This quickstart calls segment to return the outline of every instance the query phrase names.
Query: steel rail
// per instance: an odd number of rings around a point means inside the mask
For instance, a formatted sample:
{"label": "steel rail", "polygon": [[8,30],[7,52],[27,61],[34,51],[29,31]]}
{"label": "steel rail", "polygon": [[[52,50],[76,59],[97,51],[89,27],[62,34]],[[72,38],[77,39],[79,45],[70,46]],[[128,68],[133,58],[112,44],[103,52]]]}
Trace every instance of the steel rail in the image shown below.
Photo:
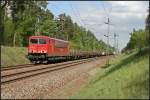
{"label": "steel rail", "polygon": [[[2,77],[1,80],[1,84],[11,83],[12,82],[26,78],[31,77],[38,75],[39,75],[49,72],[55,71],[66,68],[71,66],[75,66],[83,63],[89,62],[94,60],[96,59],[91,58],[93,59],[84,59],[83,61],[83,59],[79,61],[74,62],[65,64],[64,65],[60,65],[53,67],[47,67],[42,69],[38,69],[26,72],[19,73],[7,75]],[[19,77],[17,75],[23,75]]]}

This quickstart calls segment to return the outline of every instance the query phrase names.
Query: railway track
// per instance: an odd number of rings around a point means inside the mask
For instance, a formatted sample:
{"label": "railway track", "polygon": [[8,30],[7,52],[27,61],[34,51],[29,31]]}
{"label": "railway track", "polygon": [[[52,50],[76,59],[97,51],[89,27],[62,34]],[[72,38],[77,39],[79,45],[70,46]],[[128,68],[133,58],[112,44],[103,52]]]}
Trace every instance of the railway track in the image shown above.
{"label": "railway track", "polygon": [[5,69],[1,70],[1,84],[5,84],[13,82],[27,78],[42,74],[50,72],[59,70],[69,67],[74,66],[85,63],[90,62],[97,59],[98,58],[88,58],[90,59],[85,59],[73,61],[61,63],[56,64],[52,65],[40,65],[35,67],[33,64],[28,66],[27,65],[19,66],[21,67],[16,67],[16,66],[8,68],[3,68]]}
{"label": "railway track", "polygon": [[38,65],[30,64],[24,64],[20,65],[10,66],[5,67],[1,67],[1,71],[3,71],[15,69],[21,68],[30,67],[36,66]]}

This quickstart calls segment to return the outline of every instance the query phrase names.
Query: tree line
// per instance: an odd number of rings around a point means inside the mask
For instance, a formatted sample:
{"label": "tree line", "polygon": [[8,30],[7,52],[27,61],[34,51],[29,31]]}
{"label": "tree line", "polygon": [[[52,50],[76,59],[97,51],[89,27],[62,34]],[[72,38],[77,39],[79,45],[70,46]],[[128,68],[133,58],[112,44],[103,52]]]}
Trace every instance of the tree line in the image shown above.
{"label": "tree line", "polygon": [[[6,0],[0,3],[3,4],[6,2],[6,6],[2,8],[1,8],[3,21],[3,27],[4,31],[2,34],[3,39],[1,43],[3,44],[1,45],[12,46],[24,46],[24,47],[28,46],[28,40],[29,36],[37,35],[41,35],[53,37],[70,41],[71,45],[71,48],[75,50],[79,50],[92,51],[92,50],[97,51],[105,51],[107,47],[107,44],[101,40],[99,41],[90,30],[87,30],[83,27],[72,21],[71,16],[67,15],[64,13],[61,14],[56,18],[53,14],[48,8],[47,10],[47,1],[43,1],[19,0],[14,0],[10,1]],[[111,52],[114,49],[110,46],[109,47]]]}
{"label": "tree line", "polygon": [[149,23],[149,8],[148,10],[148,14],[145,20],[145,28],[143,29],[136,30],[134,27],[133,32],[130,33],[130,39],[125,48],[122,49],[122,52],[129,52],[134,50],[138,50],[141,51],[141,49],[146,48],[148,48],[149,44],[149,26],[150,28]]}

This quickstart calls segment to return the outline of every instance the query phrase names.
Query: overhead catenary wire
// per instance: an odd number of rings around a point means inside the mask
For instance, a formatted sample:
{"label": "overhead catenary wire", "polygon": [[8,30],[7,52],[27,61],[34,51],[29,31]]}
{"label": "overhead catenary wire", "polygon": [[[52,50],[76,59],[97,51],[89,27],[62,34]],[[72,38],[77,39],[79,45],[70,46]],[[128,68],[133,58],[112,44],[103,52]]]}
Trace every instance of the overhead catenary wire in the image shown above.
{"label": "overhead catenary wire", "polygon": [[[92,30],[96,31],[94,30],[96,29],[92,26],[93,27],[90,26],[89,28],[89,26],[83,19],[79,11],[74,5],[74,8],[71,2],[68,2],[69,5],[70,3],[70,7],[72,10],[72,12],[75,16],[80,24],[81,25],[84,27],[86,27],[84,28],[88,30],[92,28]],[[106,14],[109,18],[109,14],[105,7],[106,6],[102,3],[101,3],[103,8],[106,13]],[[58,9],[57,5],[54,7],[57,7]],[[113,25],[111,24],[109,23],[109,25]],[[103,24],[102,24],[100,25],[105,25]],[[53,3],[52,5],[54,5]],[[106,23],[105,22],[105,24],[106,24]]]}
{"label": "overhead catenary wire", "polygon": [[[73,13],[77,19],[80,19],[77,15],[71,3],[69,2],[68,2],[70,6],[71,10],[72,8]],[[79,22],[81,26],[85,26],[84,25],[81,20],[78,20],[78,22]]]}
{"label": "overhead catenary wire", "polygon": [[[115,38],[116,38],[116,40],[114,39],[114,47],[117,47],[116,48],[116,52],[118,53],[118,40],[119,36],[120,35],[116,34],[116,32],[113,32],[117,35],[113,38]],[[109,11],[107,12],[105,7],[103,2],[102,4],[103,8],[105,12],[106,13],[107,13],[109,19],[110,19],[110,15],[112,10],[112,5]],[[111,24],[109,25],[115,26],[117,25]],[[115,41],[116,42],[116,46],[115,45]]]}
{"label": "overhead catenary wire", "polygon": [[[91,28],[91,24],[89,28],[89,25],[87,23],[85,23],[84,19],[82,18],[80,13],[79,10],[77,9],[77,7],[73,7],[71,2],[68,2],[70,4],[70,6],[75,16],[76,16],[77,19],[80,19],[78,20],[82,26],[84,26],[87,30],[91,30],[91,29],[95,31],[95,29],[94,28]],[[97,24],[97,25],[100,25],[100,26],[104,24]],[[96,24],[95,24],[96,25]]]}
{"label": "overhead catenary wire", "polygon": [[111,10],[107,10],[103,2],[101,4],[107,17],[110,17],[110,14],[112,10],[112,5],[110,9]]}
{"label": "overhead catenary wire", "polygon": [[[115,33],[117,32],[113,32],[117,35],[113,38],[117,38],[115,39],[117,40],[114,39],[114,48],[115,46],[118,54],[118,37],[120,36]],[[108,17],[110,20],[110,14],[112,10],[112,5],[109,11],[107,13],[104,3],[102,3],[102,6],[105,12],[105,14],[106,12]],[[108,25],[116,26],[117,25],[111,24]],[[108,38],[109,38],[109,37],[108,36]],[[115,43],[115,42],[116,42],[117,43]],[[116,47],[115,45],[116,44]]]}
{"label": "overhead catenary wire", "polygon": [[[76,11],[77,13],[76,14],[78,15],[80,20],[83,24],[85,28],[86,30],[87,28],[86,33],[87,36],[88,34],[87,33],[91,28],[91,26],[89,30],[89,28],[82,18],[80,14],[78,9],[76,7]],[[94,41],[93,46],[95,43]],[[92,28],[92,29],[96,30],[93,28]],[[72,6],[72,8],[73,8],[73,7]],[[94,48],[93,49],[94,51]]]}
{"label": "overhead catenary wire", "polygon": [[103,3],[101,3],[105,13],[108,18],[109,16],[109,14],[106,9]]}
{"label": "overhead catenary wire", "polygon": [[[82,21],[88,30],[89,27],[87,23],[85,23],[85,21],[81,16],[78,9],[76,7],[79,17],[80,15],[80,17]],[[99,25],[100,26],[105,24],[100,23],[102,24],[91,24],[94,25]],[[92,29],[95,31],[95,29],[93,27]],[[90,28],[91,30],[91,26],[90,24]],[[89,17],[89,12],[88,15]]]}
{"label": "overhead catenary wire", "polygon": [[[72,6],[71,2],[67,2],[70,4],[70,8],[72,9],[73,13],[78,20],[79,24],[84,27],[88,30],[90,30],[88,28],[82,19],[80,14],[78,10],[76,9],[74,9],[76,8]],[[58,6],[56,5],[54,6],[57,7],[58,10]],[[54,5],[54,3],[52,4],[53,3],[48,3]],[[58,18],[55,16],[54,14],[55,18]]]}
{"label": "overhead catenary wire", "polygon": [[[104,25],[104,23],[101,23],[101,24],[92,24],[93,25],[87,23],[85,25],[86,25],[91,28],[90,29],[92,29],[92,30],[94,33],[100,33],[95,29],[96,28],[95,25],[101,26]],[[89,13],[88,13],[88,16],[89,16]],[[86,20],[86,19],[83,19],[83,20]],[[97,21],[96,21],[97,22]],[[95,28],[94,28],[95,27]]]}
{"label": "overhead catenary wire", "polygon": [[[58,18],[61,22],[61,30],[59,30],[59,32],[63,32],[64,27],[63,29],[64,21],[63,17],[62,19],[61,19],[55,15],[54,16],[54,20],[58,20]],[[61,10],[59,8],[56,3],[47,3],[50,4],[58,10],[59,10],[61,11],[60,12],[64,12],[61,8]],[[56,38],[60,38],[55,35],[54,36]],[[68,37],[67,35],[67,39],[68,41]],[[64,37],[63,38],[64,40]]]}
{"label": "overhead catenary wire", "polygon": [[[84,26],[87,30],[91,30],[91,29],[95,31],[95,29],[90,26],[90,28],[87,23],[86,24],[83,18],[82,18],[80,13],[78,9],[77,8],[76,6],[76,10],[78,14],[78,16],[79,16],[81,20],[84,25]],[[103,24],[98,24],[101,25]],[[96,25],[96,24],[95,23],[95,25]]]}
{"label": "overhead catenary wire", "polygon": [[[109,19],[110,16],[109,15],[110,13],[106,11],[105,7],[103,3],[101,3],[103,8],[104,8],[104,10],[107,16],[107,22],[103,22],[108,25],[108,30],[107,35],[103,35],[107,38],[107,45],[106,54],[109,56],[109,51],[110,53],[109,48],[109,39],[110,27],[111,23],[110,25],[110,17]],[[106,66],[109,66],[109,58],[108,59],[106,63]]]}
{"label": "overhead catenary wire", "polygon": [[[82,18],[77,8],[74,7],[74,13],[76,10],[76,14],[84,27],[88,30],[88,28],[82,19]],[[73,8],[72,4],[70,3],[72,8]]]}
{"label": "overhead catenary wire", "polygon": [[86,26],[86,25],[82,19],[82,18],[77,8],[76,9],[77,13],[79,16],[79,17],[86,28],[88,29]]}

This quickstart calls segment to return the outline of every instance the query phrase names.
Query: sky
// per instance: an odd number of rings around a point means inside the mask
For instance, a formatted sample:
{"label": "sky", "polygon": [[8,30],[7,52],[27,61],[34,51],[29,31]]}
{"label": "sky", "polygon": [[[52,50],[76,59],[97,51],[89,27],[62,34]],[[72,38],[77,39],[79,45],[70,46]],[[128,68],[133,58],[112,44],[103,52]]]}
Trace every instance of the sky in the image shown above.
{"label": "sky", "polygon": [[110,41],[110,45],[114,46],[114,33],[116,33],[118,37],[117,36],[118,42],[118,46],[120,50],[126,46],[126,45],[129,41],[130,37],[129,32],[130,34],[133,30],[134,27],[136,30],[140,29],[144,29],[145,25],[145,20],[148,13],[149,3],[149,1],[48,1],[48,4],[47,9],[49,9],[56,17],[60,14],[64,13],[67,15],[71,16],[71,17],[73,21],[74,22],[78,23],[78,25],[82,26],[88,30],[92,31],[98,40],[103,40],[106,44],[107,42],[107,38],[103,35],[107,35],[108,31],[108,25],[104,23],[107,22],[108,17],[110,20],[110,30],[109,35]]}

